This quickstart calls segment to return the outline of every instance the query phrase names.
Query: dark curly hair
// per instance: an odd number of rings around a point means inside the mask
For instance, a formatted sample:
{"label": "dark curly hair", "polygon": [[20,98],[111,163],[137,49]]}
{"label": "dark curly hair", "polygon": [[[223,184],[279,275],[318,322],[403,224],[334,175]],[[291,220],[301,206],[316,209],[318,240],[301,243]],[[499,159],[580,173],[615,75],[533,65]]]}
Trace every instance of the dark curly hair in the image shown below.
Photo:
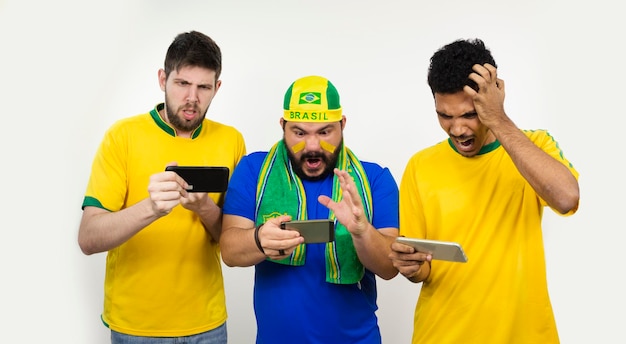
{"label": "dark curly hair", "polygon": [[221,74],[222,66],[222,61],[221,50],[214,40],[202,33],[194,31],[178,34],[170,45],[167,51],[164,64],[164,69],[167,78],[172,71],[177,71],[181,68],[186,67],[200,67],[215,71],[217,80]]}
{"label": "dark curly hair", "polygon": [[490,51],[481,39],[470,39],[464,40],[460,39],[442,47],[434,53],[430,60],[427,80],[433,94],[438,93],[444,93],[448,94],[462,91],[464,86],[467,85],[477,90],[477,84],[467,77],[473,72],[472,67],[475,64],[483,64],[488,63],[497,67],[494,59]]}

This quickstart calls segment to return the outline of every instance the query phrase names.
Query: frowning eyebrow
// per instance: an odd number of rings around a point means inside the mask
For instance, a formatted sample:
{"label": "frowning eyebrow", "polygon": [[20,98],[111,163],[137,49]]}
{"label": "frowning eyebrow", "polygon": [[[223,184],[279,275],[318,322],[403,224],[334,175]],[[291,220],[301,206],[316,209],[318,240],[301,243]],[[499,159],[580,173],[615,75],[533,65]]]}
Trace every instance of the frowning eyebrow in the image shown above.
{"label": "frowning eyebrow", "polygon": [[[329,130],[330,129],[334,127],[330,124],[323,127],[319,128],[315,130],[316,132],[325,131]],[[305,132],[307,132],[307,130],[296,124],[293,125],[292,129],[296,129]]]}
{"label": "frowning eyebrow", "polygon": [[[469,118],[473,118],[477,116],[477,112],[476,111],[472,111],[463,114],[457,117]],[[436,111],[438,115],[439,116],[443,118],[450,118],[455,117],[439,111]]]}
{"label": "frowning eyebrow", "polygon": [[[181,78],[174,78],[174,83],[177,83],[183,85],[193,85],[193,83]],[[213,84],[209,83],[205,83],[207,84],[198,84],[196,85],[200,88],[211,89],[213,88]]]}

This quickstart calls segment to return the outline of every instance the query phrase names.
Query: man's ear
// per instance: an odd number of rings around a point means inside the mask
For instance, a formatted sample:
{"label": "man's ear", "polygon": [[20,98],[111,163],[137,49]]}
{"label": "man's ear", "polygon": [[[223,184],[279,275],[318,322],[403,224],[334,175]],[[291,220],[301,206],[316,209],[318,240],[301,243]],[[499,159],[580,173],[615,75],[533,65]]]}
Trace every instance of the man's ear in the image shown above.
{"label": "man's ear", "polygon": [[162,91],[165,91],[165,87],[167,78],[164,69],[159,69],[158,73],[158,77],[159,85]]}
{"label": "man's ear", "polygon": [[215,92],[216,94],[219,89],[220,89],[222,81],[221,80],[217,80],[215,86]]}

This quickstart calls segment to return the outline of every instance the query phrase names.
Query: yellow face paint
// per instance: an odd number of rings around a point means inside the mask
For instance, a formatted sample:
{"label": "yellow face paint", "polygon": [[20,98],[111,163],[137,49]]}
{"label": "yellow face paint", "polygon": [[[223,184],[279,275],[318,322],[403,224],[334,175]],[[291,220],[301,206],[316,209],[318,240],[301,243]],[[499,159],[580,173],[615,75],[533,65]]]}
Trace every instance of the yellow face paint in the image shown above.
{"label": "yellow face paint", "polygon": [[291,147],[292,152],[295,154],[296,154],[300,151],[304,149],[305,145],[305,141],[302,141]]}
{"label": "yellow face paint", "polygon": [[323,149],[330,153],[334,153],[336,148],[337,147],[325,141],[320,141],[320,145],[322,148]]}
{"label": "yellow face paint", "polygon": [[[322,149],[330,153],[334,153],[336,148],[337,147],[325,141],[320,141],[320,145]],[[305,148],[305,141],[302,141],[298,143],[291,147],[293,154],[296,154]]]}

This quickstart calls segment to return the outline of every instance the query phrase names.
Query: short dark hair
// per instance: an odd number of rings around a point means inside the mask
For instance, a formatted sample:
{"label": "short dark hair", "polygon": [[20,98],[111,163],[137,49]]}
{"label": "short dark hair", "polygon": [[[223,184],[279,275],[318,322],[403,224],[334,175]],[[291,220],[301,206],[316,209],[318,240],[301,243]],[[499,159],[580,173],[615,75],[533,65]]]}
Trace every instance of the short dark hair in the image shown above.
{"label": "short dark hair", "polygon": [[470,39],[464,40],[460,39],[442,47],[434,53],[430,60],[427,80],[433,94],[438,93],[455,93],[463,90],[464,85],[468,85],[477,90],[477,84],[468,78],[473,71],[472,66],[476,64],[483,64],[488,63],[496,67],[496,63],[490,51],[481,39]]}
{"label": "short dark hair", "polygon": [[167,51],[164,64],[166,79],[172,71],[177,71],[181,68],[186,67],[200,67],[215,71],[217,81],[221,73],[222,65],[221,50],[214,40],[202,33],[195,31],[192,31],[178,34],[170,45]]}

